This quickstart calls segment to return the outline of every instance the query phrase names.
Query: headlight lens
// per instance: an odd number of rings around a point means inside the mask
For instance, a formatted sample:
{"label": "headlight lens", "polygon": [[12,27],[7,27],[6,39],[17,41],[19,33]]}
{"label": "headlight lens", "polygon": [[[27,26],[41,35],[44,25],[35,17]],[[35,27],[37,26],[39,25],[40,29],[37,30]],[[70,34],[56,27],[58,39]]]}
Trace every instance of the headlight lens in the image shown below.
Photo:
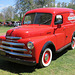
{"label": "headlight lens", "polygon": [[27,47],[30,49],[33,49],[34,47],[34,45],[31,41],[27,43]]}

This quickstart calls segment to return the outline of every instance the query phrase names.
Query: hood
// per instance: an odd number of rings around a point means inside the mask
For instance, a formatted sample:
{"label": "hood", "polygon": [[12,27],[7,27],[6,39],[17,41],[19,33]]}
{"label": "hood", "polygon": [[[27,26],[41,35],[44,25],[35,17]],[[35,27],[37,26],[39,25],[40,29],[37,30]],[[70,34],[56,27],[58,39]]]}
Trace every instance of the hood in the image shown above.
{"label": "hood", "polygon": [[26,38],[31,37],[40,36],[44,35],[51,34],[53,30],[50,26],[40,25],[41,26],[37,25],[27,25],[29,26],[26,25],[22,26],[16,27],[7,31],[6,35],[9,36],[19,37]]}

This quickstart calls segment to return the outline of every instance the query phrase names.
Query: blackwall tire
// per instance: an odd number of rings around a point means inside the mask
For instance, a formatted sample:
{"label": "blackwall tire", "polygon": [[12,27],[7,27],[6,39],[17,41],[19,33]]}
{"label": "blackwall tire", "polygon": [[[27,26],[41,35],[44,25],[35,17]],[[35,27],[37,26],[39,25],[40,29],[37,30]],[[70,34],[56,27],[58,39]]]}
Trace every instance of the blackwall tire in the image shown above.
{"label": "blackwall tire", "polygon": [[52,58],[52,50],[50,48],[46,48],[43,52],[43,53],[40,57],[39,63],[40,67],[46,67],[50,65]]}

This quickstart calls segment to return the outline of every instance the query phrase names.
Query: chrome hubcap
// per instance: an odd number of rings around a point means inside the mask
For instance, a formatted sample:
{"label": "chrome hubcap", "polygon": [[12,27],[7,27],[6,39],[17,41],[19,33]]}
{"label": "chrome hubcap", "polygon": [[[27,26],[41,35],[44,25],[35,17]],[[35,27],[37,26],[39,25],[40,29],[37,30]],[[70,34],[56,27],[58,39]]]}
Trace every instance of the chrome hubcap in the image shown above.
{"label": "chrome hubcap", "polygon": [[48,54],[46,54],[45,57],[45,61],[49,60],[48,59]]}
{"label": "chrome hubcap", "polygon": [[48,66],[51,62],[52,57],[52,53],[51,49],[48,48],[44,50],[46,51],[43,53],[42,62],[43,66]]}

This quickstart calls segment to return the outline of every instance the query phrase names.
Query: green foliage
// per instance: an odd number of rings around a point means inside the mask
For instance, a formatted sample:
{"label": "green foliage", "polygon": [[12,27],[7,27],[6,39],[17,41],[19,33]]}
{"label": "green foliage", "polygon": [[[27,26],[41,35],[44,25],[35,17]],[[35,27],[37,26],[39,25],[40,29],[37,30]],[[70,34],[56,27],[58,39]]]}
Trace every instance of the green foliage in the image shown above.
{"label": "green foliage", "polygon": [[0,22],[3,22],[4,20],[0,18]]}
{"label": "green foliage", "polygon": [[16,3],[16,12],[23,13],[25,13],[29,10],[33,10],[32,9],[45,7],[47,6],[48,8],[48,6],[51,7],[55,7],[55,0],[17,0]]}
{"label": "green foliage", "polygon": [[1,12],[0,14],[0,22],[3,22],[4,20],[3,14]]}
{"label": "green foliage", "polygon": [[9,21],[10,20],[11,21],[13,16],[14,10],[15,9],[11,6],[5,8],[2,10],[3,16],[4,14],[4,19],[5,21]]}
{"label": "green foliage", "polygon": [[33,2],[34,4],[33,0],[17,0],[16,3],[16,11],[20,12],[18,13],[25,12],[23,13],[27,12],[27,11],[32,9],[33,7],[34,9]]}
{"label": "green foliage", "polygon": [[75,10],[75,4],[69,3],[68,6],[68,8],[71,8]]}
{"label": "green foliage", "polygon": [[63,7],[67,7],[67,4],[64,2],[62,2],[61,6]]}
{"label": "green foliage", "polygon": [[36,0],[35,2],[38,6],[39,4],[41,8],[42,7],[46,5],[49,1],[50,0]]}
{"label": "green foliage", "polygon": [[61,3],[59,1],[57,4],[57,7],[60,7],[61,5]]}
{"label": "green foliage", "polygon": [[18,15],[14,15],[14,17],[13,21],[19,21],[19,19]]}
{"label": "green foliage", "polygon": [[71,8],[75,10],[75,0],[71,0],[69,4],[68,2],[68,6],[67,3],[63,2],[62,3],[60,2],[57,3],[57,7],[62,7]]}

